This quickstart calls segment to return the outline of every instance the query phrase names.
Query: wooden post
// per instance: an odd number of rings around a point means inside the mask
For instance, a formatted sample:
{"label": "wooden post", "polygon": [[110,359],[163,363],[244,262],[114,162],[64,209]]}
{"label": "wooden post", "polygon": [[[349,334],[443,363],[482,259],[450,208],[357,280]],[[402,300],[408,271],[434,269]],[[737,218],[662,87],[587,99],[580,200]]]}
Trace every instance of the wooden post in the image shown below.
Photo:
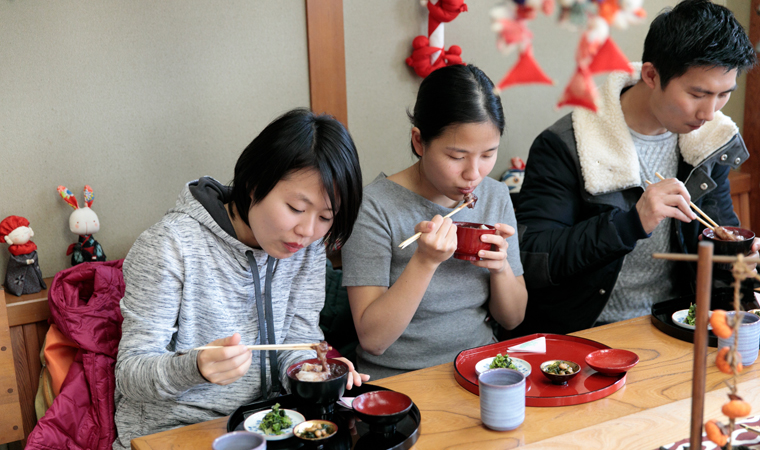
{"label": "wooden post", "polygon": [[708,331],[707,327],[711,298],[713,243],[703,240],[699,245],[698,252],[696,296],[696,315],[694,339],[694,351],[692,389],[691,427],[690,438],[690,449],[702,449],[702,430],[706,384],[706,365],[708,342]]}
{"label": "wooden post", "polygon": [[306,7],[310,84],[311,108],[315,113],[328,113],[348,127],[347,112],[346,80],[343,11],[343,0],[306,0]]}

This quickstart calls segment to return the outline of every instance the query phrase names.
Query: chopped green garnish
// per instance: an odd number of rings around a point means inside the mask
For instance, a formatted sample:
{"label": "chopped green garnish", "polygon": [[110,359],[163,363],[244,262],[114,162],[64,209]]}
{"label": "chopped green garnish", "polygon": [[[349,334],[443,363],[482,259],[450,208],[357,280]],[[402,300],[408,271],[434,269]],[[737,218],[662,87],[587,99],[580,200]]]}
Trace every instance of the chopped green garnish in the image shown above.
{"label": "chopped green garnish", "polygon": [[513,369],[517,370],[517,366],[513,362],[511,358],[506,354],[503,356],[499,353],[492,361],[488,369],[501,368],[506,368]]}
{"label": "chopped green garnish", "polygon": [[686,324],[694,326],[695,325],[696,315],[696,304],[691,304],[688,311],[685,321]]}
{"label": "chopped green garnish", "polygon": [[282,431],[292,426],[292,420],[286,415],[285,411],[280,409],[279,402],[272,406],[272,411],[266,414],[259,426],[260,430],[269,435],[280,435],[285,432]]}

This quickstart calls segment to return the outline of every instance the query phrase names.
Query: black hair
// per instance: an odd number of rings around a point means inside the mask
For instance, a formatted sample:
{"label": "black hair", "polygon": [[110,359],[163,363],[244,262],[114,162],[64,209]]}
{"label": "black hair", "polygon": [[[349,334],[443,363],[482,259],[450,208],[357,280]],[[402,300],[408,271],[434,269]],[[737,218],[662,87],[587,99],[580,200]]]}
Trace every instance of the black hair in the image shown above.
{"label": "black hair", "polygon": [[642,62],[651,62],[660,76],[661,89],[664,89],[673,78],[680,77],[693,67],[721,67],[728,71],[738,69],[739,74],[755,65],[757,61],[755,51],[745,31],[729,9],[713,3],[709,0],[685,0],[674,7],[663,11],[652,22],[645,40]]}
{"label": "black hair", "polygon": [[[422,81],[418,92],[413,114],[408,114],[412,125],[420,130],[421,140],[426,144],[439,137],[448,126],[469,123],[481,123],[492,122],[498,129],[501,136],[504,132],[505,120],[500,97],[493,92],[494,86],[492,82],[480,69],[473,65],[452,65],[435,70]],[[412,144],[412,151],[416,157],[420,158]]]}
{"label": "black hair", "polygon": [[294,109],[273,120],[243,151],[235,166],[231,198],[243,221],[250,226],[247,213],[252,206],[262,201],[271,191],[279,181],[300,170],[314,168],[321,176],[324,188],[330,200],[334,221],[323,242],[330,248],[339,248],[350,236],[359,211],[362,198],[362,179],[356,147],[346,128],[332,116],[315,114],[307,109]]}

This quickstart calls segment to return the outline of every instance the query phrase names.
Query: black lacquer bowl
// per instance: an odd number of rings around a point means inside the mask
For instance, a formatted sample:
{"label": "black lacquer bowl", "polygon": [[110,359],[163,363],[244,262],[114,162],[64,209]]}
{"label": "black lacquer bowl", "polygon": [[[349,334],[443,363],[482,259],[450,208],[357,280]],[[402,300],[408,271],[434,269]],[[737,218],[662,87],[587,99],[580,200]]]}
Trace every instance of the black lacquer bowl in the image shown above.
{"label": "black lacquer bowl", "polygon": [[714,246],[714,255],[729,255],[733,256],[738,254],[747,255],[749,254],[756,234],[750,230],[736,227],[727,226],[722,228],[730,231],[734,234],[744,238],[743,240],[735,241],[728,241],[719,239],[715,236],[714,231],[708,228],[705,228],[702,233],[704,238],[712,242]]}
{"label": "black lacquer bowl", "polygon": [[334,359],[327,359],[332,374],[331,378],[325,381],[299,381],[296,375],[304,363],[315,364],[320,364],[317,358],[299,362],[292,365],[287,369],[287,375],[290,381],[291,393],[300,399],[307,405],[312,405],[323,414],[332,412],[334,403],[344,394],[349,368],[344,362]]}

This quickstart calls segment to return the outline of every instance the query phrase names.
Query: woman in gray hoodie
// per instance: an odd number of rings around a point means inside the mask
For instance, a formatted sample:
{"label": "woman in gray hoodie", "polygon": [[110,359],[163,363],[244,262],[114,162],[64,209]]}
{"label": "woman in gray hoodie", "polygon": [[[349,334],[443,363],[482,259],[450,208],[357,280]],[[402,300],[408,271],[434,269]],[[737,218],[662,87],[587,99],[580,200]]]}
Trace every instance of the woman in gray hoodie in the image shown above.
{"label": "woman in gray hoodie", "polygon": [[[171,428],[227,416],[242,404],[278,395],[287,382],[286,369],[293,363],[315,356],[309,351],[251,352],[243,344],[276,343],[314,343],[324,339],[318,324],[325,293],[325,246],[338,247],[350,237],[362,197],[362,181],[356,148],[346,129],[334,118],[299,109],[287,113],[269,124],[242,153],[236,164],[231,188],[207,177],[186,184],[176,204],[161,221],[142,233],[126,257],[123,268],[127,291],[120,304],[124,319],[116,369],[115,416],[118,437],[112,448],[129,449],[131,439]],[[343,360],[351,367],[348,388],[369,378],[357,373],[349,361]],[[223,348],[184,352],[203,345],[215,345]]]}

